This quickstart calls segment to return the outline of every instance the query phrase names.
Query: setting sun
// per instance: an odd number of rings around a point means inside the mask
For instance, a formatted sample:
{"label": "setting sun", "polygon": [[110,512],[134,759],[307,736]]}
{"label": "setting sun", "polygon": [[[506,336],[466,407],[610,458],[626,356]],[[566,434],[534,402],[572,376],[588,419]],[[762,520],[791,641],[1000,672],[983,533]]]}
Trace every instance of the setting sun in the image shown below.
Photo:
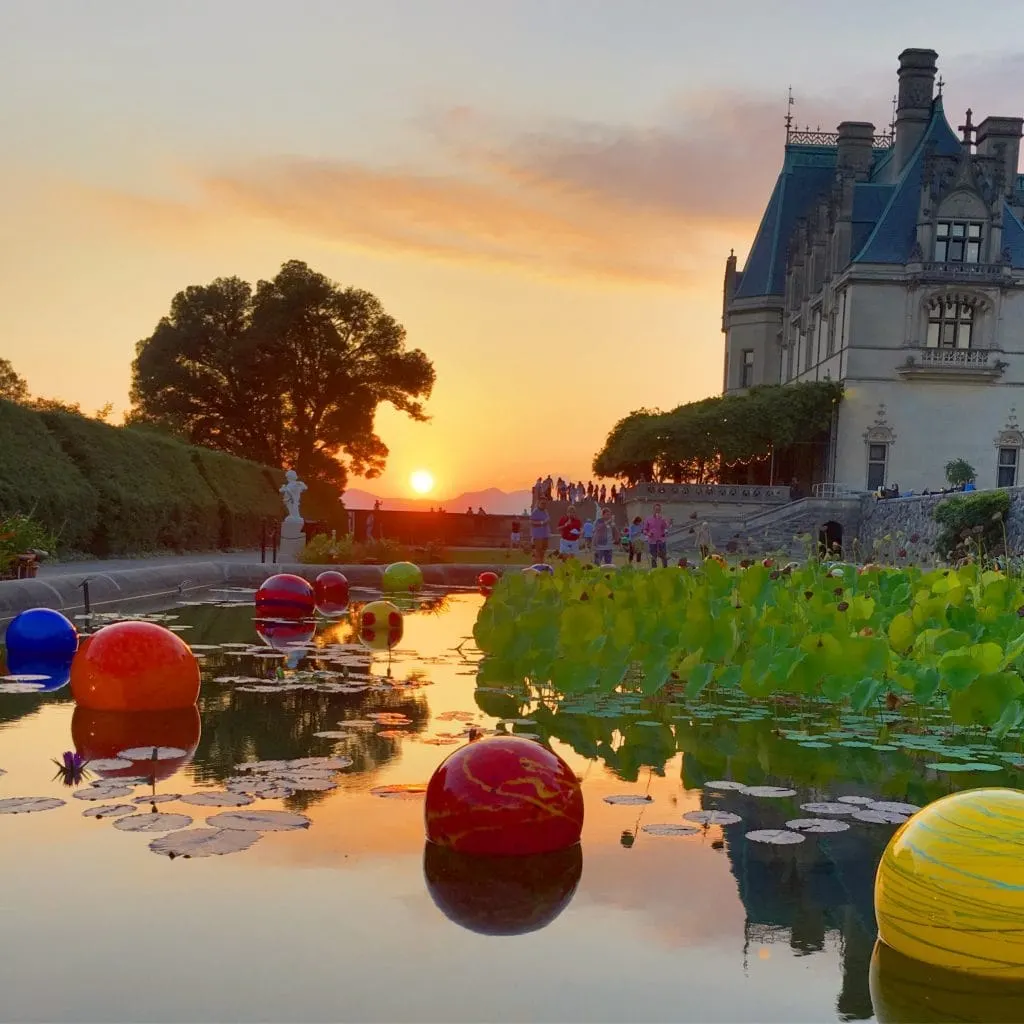
{"label": "setting sun", "polygon": [[423,470],[417,470],[410,476],[410,484],[414,492],[423,495],[427,494],[434,488],[434,479],[430,472]]}

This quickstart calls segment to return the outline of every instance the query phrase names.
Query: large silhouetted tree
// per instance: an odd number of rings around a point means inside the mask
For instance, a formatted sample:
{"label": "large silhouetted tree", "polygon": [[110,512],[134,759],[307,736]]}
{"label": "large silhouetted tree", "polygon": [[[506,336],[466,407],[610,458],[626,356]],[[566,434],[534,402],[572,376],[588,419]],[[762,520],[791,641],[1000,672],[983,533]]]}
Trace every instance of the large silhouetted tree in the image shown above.
{"label": "large silhouetted tree", "polygon": [[177,294],[152,335],[138,343],[133,368],[131,422],[152,424],[176,432],[190,441],[272,465],[294,467],[300,473],[344,486],[347,469],[370,477],[382,470],[389,450],[373,430],[378,404],[389,403],[418,421],[426,418],[421,401],[430,395],[436,374],[423,351],[406,348],[405,331],[370,292],[341,287],[299,261],[289,261],[272,281],[260,281],[255,288],[237,278],[220,278],[205,286],[192,286]]}

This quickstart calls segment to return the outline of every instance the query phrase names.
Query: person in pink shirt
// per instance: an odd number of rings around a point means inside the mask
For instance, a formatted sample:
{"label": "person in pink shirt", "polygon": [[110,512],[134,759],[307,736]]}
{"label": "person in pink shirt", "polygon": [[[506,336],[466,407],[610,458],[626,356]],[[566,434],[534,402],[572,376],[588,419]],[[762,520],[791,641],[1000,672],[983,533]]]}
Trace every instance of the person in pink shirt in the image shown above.
{"label": "person in pink shirt", "polygon": [[643,534],[648,543],[652,569],[656,568],[659,557],[663,567],[667,568],[667,533],[672,521],[665,519],[662,515],[662,508],[661,504],[654,504],[653,513],[643,524]]}

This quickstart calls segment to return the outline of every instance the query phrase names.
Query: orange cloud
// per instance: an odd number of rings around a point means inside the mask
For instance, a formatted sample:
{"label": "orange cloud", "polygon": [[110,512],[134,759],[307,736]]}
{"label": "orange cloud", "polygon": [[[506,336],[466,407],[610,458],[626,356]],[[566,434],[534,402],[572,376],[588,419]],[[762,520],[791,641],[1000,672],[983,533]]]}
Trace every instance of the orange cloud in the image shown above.
{"label": "orange cloud", "polygon": [[644,128],[580,124],[559,124],[541,131],[524,131],[500,123],[464,106],[423,122],[448,173],[376,168],[349,161],[293,157],[262,161],[211,173],[190,171],[191,201],[165,200],[113,193],[92,193],[118,220],[162,237],[191,237],[219,226],[265,221],[328,243],[465,262],[499,264],[535,274],[677,288],[706,278],[708,263],[721,260],[727,236],[741,245],[752,233],[781,160],[783,139],[777,104],[728,95],[713,95],[679,104],[662,125]]}

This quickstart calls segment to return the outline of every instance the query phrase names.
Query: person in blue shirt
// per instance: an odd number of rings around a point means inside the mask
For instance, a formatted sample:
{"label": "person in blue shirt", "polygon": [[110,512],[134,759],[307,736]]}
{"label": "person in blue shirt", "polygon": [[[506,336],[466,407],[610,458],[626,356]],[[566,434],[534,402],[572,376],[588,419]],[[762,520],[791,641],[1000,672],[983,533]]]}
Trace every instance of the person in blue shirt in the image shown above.
{"label": "person in blue shirt", "polygon": [[550,535],[550,517],[547,507],[547,500],[542,498],[536,502],[530,516],[531,538],[534,561],[539,562],[544,561],[547,551]]}
{"label": "person in blue shirt", "polygon": [[582,546],[583,550],[590,550],[592,545],[592,539],[594,535],[595,525],[595,521],[587,519],[583,524],[582,531]]}

